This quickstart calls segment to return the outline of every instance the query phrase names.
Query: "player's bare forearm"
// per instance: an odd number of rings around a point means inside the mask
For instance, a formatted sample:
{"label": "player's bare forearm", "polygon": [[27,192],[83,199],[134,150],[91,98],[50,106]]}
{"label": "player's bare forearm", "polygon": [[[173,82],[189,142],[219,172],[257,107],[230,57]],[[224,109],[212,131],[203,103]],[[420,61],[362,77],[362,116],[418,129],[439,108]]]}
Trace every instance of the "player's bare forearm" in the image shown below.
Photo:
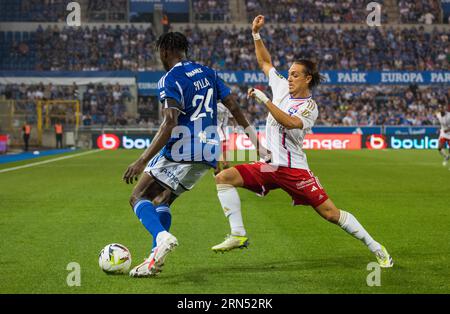
{"label": "player's bare forearm", "polygon": [[169,108],[163,111],[163,115],[164,119],[150,146],[146,149],[138,159],[130,165],[129,165],[122,178],[127,183],[133,183],[133,180],[137,180],[137,178],[143,171],[150,160],[152,158],[166,145],[171,136],[172,130],[177,124],[179,112],[178,110]]}
{"label": "player's bare forearm", "polygon": [[254,41],[255,45],[255,50],[258,64],[261,70],[267,75],[270,70],[273,66],[272,65],[271,57],[262,40],[261,38],[260,40],[256,40]]}
{"label": "player's bare forearm", "polygon": [[295,116],[291,116],[280,109],[276,106],[270,100],[266,102],[266,106],[271,114],[275,120],[283,126],[288,129],[293,129],[297,128],[302,129],[303,127],[303,123],[301,119]]}
{"label": "player's bare forearm", "polygon": [[258,15],[254,20],[252,26],[252,32],[254,35],[257,34],[259,35],[259,39],[254,37],[255,52],[258,64],[261,70],[267,75],[272,67],[273,67],[272,63],[271,56],[264,44],[259,34],[259,30],[263,27],[264,23],[264,16]]}
{"label": "player's bare forearm", "polygon": [[167,143],[171,136],[172,130],[177,124],[179,111],[171,108],[163,110],[163,121],[151,144],[144,152],[140,157],[139,160],[143,161],[144,163],[148,163]]}

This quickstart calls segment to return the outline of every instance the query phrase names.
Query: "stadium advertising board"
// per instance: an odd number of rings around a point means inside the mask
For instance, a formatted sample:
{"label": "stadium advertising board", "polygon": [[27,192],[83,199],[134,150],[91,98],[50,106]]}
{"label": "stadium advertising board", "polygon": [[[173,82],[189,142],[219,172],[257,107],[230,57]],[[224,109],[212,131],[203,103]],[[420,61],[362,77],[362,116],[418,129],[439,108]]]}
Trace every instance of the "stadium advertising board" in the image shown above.
{"label": "stadium advertising board", "polygon": [[427,136],[419,135],[396,135],[388,137],[388,147],[394,149],[438,149],[438,135],[431,136],[425,135]]}
{"label": "stadium advertising board", "polygon": [[362,148],[361,143],[361,134],[307,134],[303,142],[303,149],[318,149],[333,150],[337,149],[341,150],[358,150]]}
{"label": "stadium advertising board", "polygon": [[371,149],[375,150],[384,149],[388,148],[388,144],[387,140],[385,136],[381,134],[370,134],[372,135],[367,135],[363,136],[363,140],[362,142],[363,148]]}
{"label": "stadium advertising board", "polygon": [[[303,146],[304,149],[317,149],[324,150],[345,149],[343,150],[361,149],[361,134],[307,134],[304,139]],[[227,146],[229,150],[250,150],[255,148],[246,135],[242,134],[232,133],[230,136],[228,146]],[[265,134],[260,131],[259,137],[264,146],[265,144]]]}
{"label": "stadium advertising board", "polygon": [[385,134],[389,136],[390,135],[428,135],[432,136],[438,134],[439,134],[439,127],[427,126],[418,126],[411,127],[405,126],[386,126],[385,129]]}
{"label": "stadium advertising board", "polygon": [[92,144],[93,148],[103,149],[108,150],[112,150],[120,148],[127,149],[144,149],[150,146],[152,138],[147,134],[121,134],[107,133],[101,134],[97,133],[92,135]]}
{"label": "stadium advertising board", "polygon": [[5,153],[7,151],[8,135],[0,135],[0,153]]}
{"label": "stadium advertising board", "polygon": [[366,134],[381,134],[382,130],[380,126],[368,126],[370,127],[364,126],[359,127],[355,126],[335,126],[331,127],[327,126],[316,126],[312,128],[312,133],[317,134],[361,134],[365,135]]}
{"label": "stadium advertising board", "polygon": [[[325,78],[324,84],[337,85],[368,84],[400,85],[419,84],[431,85],[450,84],[450,71],[357,71],[321,71]],[[268,78],[260,71],[218,71],[219,76],[228,84],[249,85],[268,84]],[[137,75],[139,95],[158,95],[157,84],[159,80],[166,72],[156,71],[154,72],[139,72]],[[287,77],[287,71],[280,71],[281,74]]]}
{"label": "stadium advertising board", "polygon": [[155,5],[162,5],[164,11],[170,13],[189,13],[189,0],[130,0],[130,12],[142,13],[146,13],[153,12]]}
{"label": "stadium advertising board", "polygon": [[[363,148],[376,150],[389,148],[394,149],[437,149],[438,145],[438,135],[404,135],[360,134],[306,134],[303,144],[303,149],[320,150],[359,150]],[[144,149],[150,146],[152,139],[148,134],[121,134],[109,133],[101,134],[97,133],[92,135],[93,148],[112,150],[121,148],[124,149]],[[227,148],[229,150],[254,150],[254,146],[246,135],[241,133],[230,133]],[[259,139],[264,146],[266,144],[265,132],[258,132]],[[0,136],[0,152],[2,147],[2,143],[6,143],[7,137]]]}
{"label": "stadium advertising board", "polygon": [[379,149],[384,149],[388,148],[393,149],[438,149],[438,135],[388,135],[374,134],[372,135],[365,135],[363,138],[363,148],[378,150]]}

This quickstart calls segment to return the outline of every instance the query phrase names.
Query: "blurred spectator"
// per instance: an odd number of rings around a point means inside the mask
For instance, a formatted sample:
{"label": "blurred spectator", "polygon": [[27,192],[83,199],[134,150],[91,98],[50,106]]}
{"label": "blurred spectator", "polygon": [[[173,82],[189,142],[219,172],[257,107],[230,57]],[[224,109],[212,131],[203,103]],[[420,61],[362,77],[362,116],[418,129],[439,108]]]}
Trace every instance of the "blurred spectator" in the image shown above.
{"label": "blurred spectator", "polygon": [[229,0],[192,0],[192,7],[194,16],[194,20],[200,22],[208,22],[206,21],[216,22],[220,21],[225,22],[229,22],[230,18],[229,11],[230,11],[229,6]]}
{"label": "blurred spectator", "polygon": [[[440,104],[447,105],[450,101],[450,89],[446,86],[415,86],[363,85],[349,86],[321,85],[314,93],[314,98],[318,104],[320,113],[316,125],[438,125],[434,113]],[[157,97],[139,97],[137,101],[137,111],[139,115],[135,118],[130,116],[125,107],[125,87],[118,85],[89,84],[80,99],[82,106],[82,122],[83,126],[98,125],[131,125],[149,128],[157,127],[159,119],[159,106]],[[0,90],[5,97],[9,99],[35,101],[41,98],[41,93],[46,97],[51,90],[50,99],[75,99],[69,86],[39,85],[10,84],[5,86],[0,86]],[[237,95],[237,99],[247,118],[256,126],[265,126],[267,114],[265,107],[246,97],[248,86],[231,85],[232,92]],[[270,95],[270,88],[266,85],[258,85],[254,87],[263,90]],[[36,114],[32,110],[29,114]]]}
{"label": "blurred spectator", "polygon": [[[36,85],[12,84],[2,86],[0,97],[3,95],[8,99],[13,99],[17,101],[17,108],[31,115],[36,115],[35,105],[37,101],[41,99],[48,100],[80,100],[83,125],[102,125],[107,124],[114,125],[119,124],[123,125],[128,124],[125,102],[132,100],[131,94],[128,86],[115,85],[91,84],[87,85],[84,92],[79,96],[78,87],[75,83],[69,86],[58,86],[51,84],[45,85],[41,83]],[[53,112],[54,116],[64,117],[64,113],[69,109],[60,109],[55,107]],[[37,120],[35,116],[33,120]],[[67,120],[66,122],[74,122]]]}
{"label": "blurred spectator", "polygon": [[418,22],[426,24],[432,24],[438,21],[438,17],[440,16],[440,4],[438,0],[398,0],[398,2],[400,17],[402,23],[414,23],[414,24]]}
{"label": "blurred spectator", "polygon": [[163,14],[162,20],[161,21],[163,28],[163,33],[165,33],[169,32],[170,28],[170,22],[168,17],[167,14]]}
{"label": "blurred spectator", "polygon": [[[287,68],[294,59],[307,58],[318,61],[321,70],[372,70],[376,69],[389,70],[437,70],[449,68],[450,49],[448,44],[449,32],[434,29],[428,33],[423,27],[402,29],[388,28],[353,28],[344,30],[337,26],[328,29],[322,28],[306,28],[298,25],[286,27],[267,25],[261,33],[265,43],[271,53],[273,63],[276,67]],[[207,31],[194,26],[193,28],[188,27],[184,31],[190,42],[191,48],[190,57],[212,67],[227,70],[253,70],[258,68],[254,54],[254,49],[250,29],[231,27],[217,28]]]}
{"label": "blurred spectator", "polygon": [[[21,21],[28,22],[65,22],[68,13],[67,6],[73,0],[1,0],[0,15],[0,21],[11,22],[17,22]],[[126,22],[128,18],[127,11],[128,0],[86,0],[82,2],[79,1],[82,6],[82,10],[87,13],[88,20],[104,22],[119,21]]]}
{"label": "blurred spectator", "polygon": [[[265,15],[267,22],[272,23],[365,23],[368,12],[366,8],[368,1],[362,0],[343,0],[339,1],[331,0],[278,0],[276,4],[269,0],[246,0],[247,15],[250,23],[254,17],[260,14]],[[387,16],[382,14],[382,22],[386,22]],[[384,0],[375,1],[383,6]]]}
{"label": "blurred spectator", "polygon": [[102,21],[107,22],[121,21],[126,22],[128,19],[127,12],[128,0],[88,0],[88,6],[87,4],[89,19],[92,21]]}
{"label": "blurred spectator", "polygon": [[35,46],[36,60],[35,70],[42,70],[96,71],[101,70],[129,70],[136,71],[153,70],[156,62],[155,54],[153,45],[156,38],[151,27],[146,29],[141,26],[137,28],[133,25],[122,28],[101,25],[101,27],[70,28],[66,27],[60,30],[57,26],[52,27],[48,26],[45,30],[41,28],[37,29]]}
{"label": "blurred spectator", "polygon": [[[330,28],[307,28],[297,25],[286,27],[267,25],[262,32],[262,36],[272,56],[273,63],[276,67],[287,68],[294,59],[307,58],[318,61],[321,70],[435,70],[448,69],[450,56],[449,39],[450,31],[434,29],[428,31],[421,27],[399,29],[395,28],[353,28],[344,30],[337,26]],[[126,70],[139,71],[162,70],[162,66],[157,62],[154,44],[156,38],[152,28],[126,26],[122,28],[109,26],[60,29],[56,26],[46,28],[38,27],[32,40],[24,43],[35,48],[28,51],[24,48],[20,49],[14,40],[3,47],[12,47],[0,53],[6,57],[0,59],[0,69],[11,69],[11,62],[15,61],[12,69],[26,65],[35,70],[67,70],[71,71]],[[225,26],[207,30],[194,26],[181,30],[186,34],[191,46],[189,57],[201,63],[222,70],[253,70],[258,68],[256,61],[250,29]]]}

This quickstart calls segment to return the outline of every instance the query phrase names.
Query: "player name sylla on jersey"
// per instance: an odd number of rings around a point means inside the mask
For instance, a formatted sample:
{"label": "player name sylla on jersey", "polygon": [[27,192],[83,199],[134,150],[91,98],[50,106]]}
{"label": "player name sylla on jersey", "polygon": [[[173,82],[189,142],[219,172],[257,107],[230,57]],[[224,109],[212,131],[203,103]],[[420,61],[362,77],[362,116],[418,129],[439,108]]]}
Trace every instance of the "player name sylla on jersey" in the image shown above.
{"label": "player name sylla on jersey", "polygon": [[199,80],[194,82],[194,84],[196,91],[200,91],[198,90],[203,89],[211,85],[207,78],[203,78]]}
{"label": "player name sylla on jersey", "polygon": [[[199,80],[194,82],[194,84],[196,91],[199,91],[201,89],[203,89],[211,85],[207,78],[203,78]],[[188,77],[192,77],[203,72],[201,68],[197,68],[189,72],[185,72]]]}

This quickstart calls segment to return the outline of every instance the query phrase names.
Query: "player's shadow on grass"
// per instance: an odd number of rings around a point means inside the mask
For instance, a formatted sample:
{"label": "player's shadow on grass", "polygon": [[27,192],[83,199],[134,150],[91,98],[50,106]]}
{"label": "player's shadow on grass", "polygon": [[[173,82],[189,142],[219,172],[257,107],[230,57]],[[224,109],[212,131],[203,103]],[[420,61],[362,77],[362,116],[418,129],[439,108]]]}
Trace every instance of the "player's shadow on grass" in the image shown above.
{"label": "player's shadow on grass", "polygon": [[[312,271],[318,271],[322,272],[326,271],[333,272],[337,272],[345,270],[350,270],[367,272],[364,256],[348,256],[346,257],[335,257],[323,259],[283,260],[272,260],[250,265],[241,263],[237,263],[232,265],[214,265],[207,267],[200,265],[196,268],[193,264],[188,270],[175,274],[164,273],[157,277],[159,280],[167,282],[169,284],[172,280],[177,283],[185,282],[194,283],[200,283],[205,282],[218,275],[222,276],[255,273],[259,273],[263,274],[269,272],[293,272],[298,277],[302,272],[309,273]],[[366,258],[367,263],[373,262]]]}

